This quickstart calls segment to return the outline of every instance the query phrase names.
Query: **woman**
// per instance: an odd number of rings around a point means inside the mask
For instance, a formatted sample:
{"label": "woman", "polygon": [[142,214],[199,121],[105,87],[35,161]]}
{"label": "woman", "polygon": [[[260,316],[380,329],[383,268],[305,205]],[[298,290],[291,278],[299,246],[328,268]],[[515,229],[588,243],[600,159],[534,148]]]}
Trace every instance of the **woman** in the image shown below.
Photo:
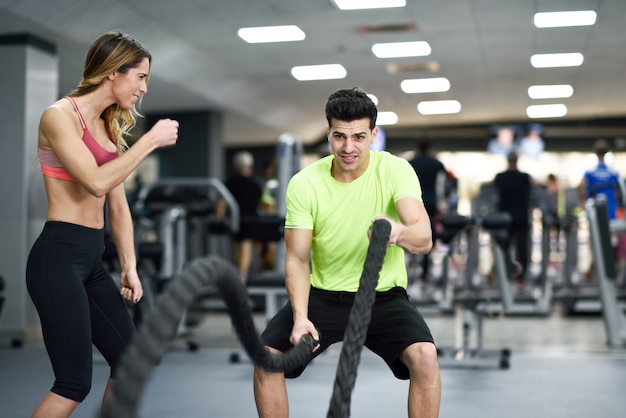
{"label": "woman", "polygon": [[[48,204],[46,223],[29,256],[26,272],[27,288],[40,317],[44,341],[55,375],[54,385],[33,413],[33,417],[68,417],[90,391],[92,375],[92,342],[111,366],[111,377],[134,332],[134,326],[123,299],[138,303],[142,296],[142,287],[137,273],[133,236],[133,225],[122,181],[155,149],[175,145],[178,135],[178,122],[168,119],[160,120],[127,151],[124,137],[134,125],[139,114],[134,106],[146,94],[152,56],[138,41],[123,33],[111,32],[100,36],[88,49],[82,81],[74,91],[45,109],[40,120],[38,135],[38,150]],[[111,233],[121,264],[120,290],[102,265],[101,256],[104,246],[104,206],[106,200]],[[112,382],[109,378],[104,397],[111,391]]]}

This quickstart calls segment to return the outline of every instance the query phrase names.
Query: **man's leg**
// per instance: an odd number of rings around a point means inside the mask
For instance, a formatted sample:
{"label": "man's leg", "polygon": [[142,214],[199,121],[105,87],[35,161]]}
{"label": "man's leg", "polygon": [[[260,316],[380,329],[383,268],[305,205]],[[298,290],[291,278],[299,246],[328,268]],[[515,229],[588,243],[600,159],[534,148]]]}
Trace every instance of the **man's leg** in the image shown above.
{"label": "man's leg", "polygon": [[238,268],[240,273],[241,279],[244,284],[246,283],[249,272],[252,262],[254,248],[253,245],[253,241],[250,239],[243,239],[238,243],[237,250],[237,258]]}
{"label": "man's leg", "polygon": [[408,399],[408,414],[409,418],[437,418],[439,415],[441,396],[441,384],[440,373],[436,348],[434,344],[430,343],[414,343],[405,349],[399,359],[408,367],[410,375],[410,381]]}
{"label": "man's leg", "polygon": [[[284,373],[268,372],[256,364],[254,367],[254,393],[257,410],[260,418],[288,418],[289,412],[288,398]],[[267,347],[273,353],[280,353],[278,350]]]}

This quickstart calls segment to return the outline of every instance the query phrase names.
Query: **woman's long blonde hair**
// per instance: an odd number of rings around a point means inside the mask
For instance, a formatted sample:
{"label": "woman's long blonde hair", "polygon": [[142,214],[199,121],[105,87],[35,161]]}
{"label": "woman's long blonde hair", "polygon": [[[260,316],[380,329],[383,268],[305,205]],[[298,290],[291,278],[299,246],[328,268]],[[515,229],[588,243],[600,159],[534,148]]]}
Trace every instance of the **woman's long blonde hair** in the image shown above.
{"label": "woman's long blonde hair", "polygon": [[[130,68],[135,68],[147,57],[151,65],[152,55],[138,41],[129,35],[121,32],[107,32],[94,41],[87,52],[83,75],[83,81],[68,95],[74,97],[85,95],[97,89],[104,79],[114,72],[126,73]],[[136,124],[137,118],[141,116],[134,104],[128,111],[123,109],[115,103],[105,109],[101,116],[104,121],[108,132],[121,153],[128,147],[125,138]]]}

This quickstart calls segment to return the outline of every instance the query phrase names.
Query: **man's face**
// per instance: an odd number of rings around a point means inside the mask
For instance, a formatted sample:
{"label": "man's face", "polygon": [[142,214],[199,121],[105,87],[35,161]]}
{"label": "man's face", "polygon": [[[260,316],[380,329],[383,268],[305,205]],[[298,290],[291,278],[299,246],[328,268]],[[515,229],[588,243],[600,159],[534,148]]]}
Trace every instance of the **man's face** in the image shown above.
{"label": "man's face", "polygon": [[334,158],[333,169],[335,178],[347,176],[351,178],[355,178],[361,175],[367,167],[369,162],[369,153],[370,147],[376,139],[378,128],[376,127],[371,131],[369,127],[370,121],[368,118],[351,121],[342,121],[334,119],[331,120],[331,125],[327,130],[328,138]]}

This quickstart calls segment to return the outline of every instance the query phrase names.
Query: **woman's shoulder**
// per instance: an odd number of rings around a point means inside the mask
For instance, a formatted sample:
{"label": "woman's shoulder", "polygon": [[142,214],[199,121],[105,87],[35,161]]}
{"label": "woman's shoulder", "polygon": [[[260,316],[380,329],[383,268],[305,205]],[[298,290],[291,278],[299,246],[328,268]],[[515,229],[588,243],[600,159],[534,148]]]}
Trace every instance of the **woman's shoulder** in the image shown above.
{"label": "woman's shoulder", "polygon": [[[47,142],[54,137],[67,135],[74,132],[74,128],[80,128],[80,122],[74,117],[72,107],[67,100],[59,99],[44,109],[40,117],[39,126],[40,140],[42,136],[48,138],[45,142]],[[80,133],[80,129],[75,132]]]}
{"label": "woman's shoulder", "polygon": [[41,117],[42,121],[46,121],[55,120],[58,118],[71,117],[72,107],[68,100],[61,98],[44,109]]}

